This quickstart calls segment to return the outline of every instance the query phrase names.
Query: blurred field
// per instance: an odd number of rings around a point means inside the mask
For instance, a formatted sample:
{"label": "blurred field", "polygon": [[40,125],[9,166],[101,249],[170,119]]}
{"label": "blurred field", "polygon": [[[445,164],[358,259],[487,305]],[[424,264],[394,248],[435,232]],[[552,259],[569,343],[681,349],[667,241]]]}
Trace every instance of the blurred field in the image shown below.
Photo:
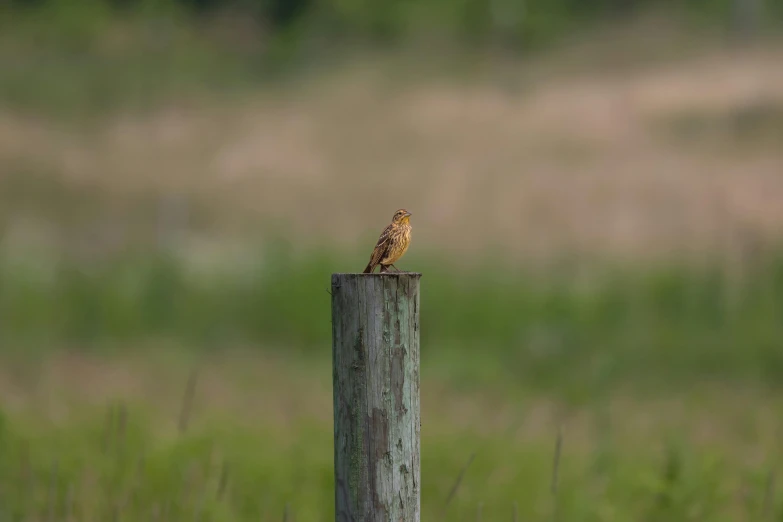
{"label": "blurred field", "polygon": [[[783,134],[783,73],[777,65],[783,55],[777,47],[753,50],[697,52],[687,58],[648,65],[589,67],[589,60],[605,57],[601,46],[581,53],[562,51],[559,68],[526,61],[489,63],[462,81],[429,72],[400,75],[387,63],[360,62],[292,86],[284,92],[266,91],[222,101],[175,100],[156,112],[110,114],[97,123],[74,127],[4,111],[0,116],[0,150],[7,237],[82,245],[85,236],[108,247],[145,234],[154,239],[160,218],[154,209],[172,214],[200,246],[208,239],[235,237],[235,243],[279,235],[297,247],[366,244],[397,206],[407,206],[416,214],[418,250],[444,251],[452,263],[467,253],[471,259],[492,249],[528,262],[566,251],[589,255],[631,255],[648,259],[685,251],[696,255],[726,246],[732,249],[780,234],[783,160],[777,146]],[[79,238],[66,235],[69,223],[78,229]]]}
{"label": "blurred field", "polygon": [[[414,244],[399,268],[422,272],[422,518],[489,520],[521,520],[783,520],[780,479],[783,383],[783,154],[783,49],[777,41],[733,47],[652,18],[637,26],[602,28],[537,54],[396,51],[359,53],[273,81],[258,72],[247,54],[230,52],[188,27],[169,33],[171,40],[139,39],[132,19],[95,48],[84,43],[65,50],[9,31],[0,36],[0,56],[12,62],[0,91],[0,520],[282,520],[332,520],[332,432],[328,274],[360,270],[390,213],[402,205],[413,212]],[[452,501],[447,500],[461,470],[476,452]],[[557,433],[563,436],[559,468],[552,469]],[[220,37],[251,46],[229,27]]]}
{"label": "blurred field", "polygon": [[[172,346],[150,345],[134,354],[109,357],[55,353],[42,368],[7,363],[0,382],[5,403],[2,483],[4,514],[12,520],[150,520],[280,520],[287,508],[290,520],[332,520],[331,384],[327,369],[308,360],[270,357],[233,350],[194,362],[195,375],[182,366],[183,356]],[[547,395],[481,389],[463,393],[442,380],[432,363],[423,372],[422,516],[450,520],[474,520],[481,504],[485,520],[511,520],[515,502],[520,520],[551,520],[555,515],[570,520],[778,520],[781,510],[778,478],[781,399],[751,387],[738,391],[718,385],[695,386],[685,395],[658,394],[642,399],[624,398],[619,389],[608,399],[590,399],[589,405],[574,407]],[[559,429],[563,434],[556,496],[550,489],[555,441]],[[474,453],[475,457],[451,502],[446,503],[456,478]],[[195,384],[187,396],[188,380]]]}

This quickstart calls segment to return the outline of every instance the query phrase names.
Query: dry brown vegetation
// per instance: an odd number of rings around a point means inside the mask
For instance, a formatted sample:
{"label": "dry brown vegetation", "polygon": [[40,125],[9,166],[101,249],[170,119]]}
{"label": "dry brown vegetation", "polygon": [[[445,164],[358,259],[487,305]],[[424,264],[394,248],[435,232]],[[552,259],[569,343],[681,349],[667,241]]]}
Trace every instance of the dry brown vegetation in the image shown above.
{"label": "dry brown vegetation", "polygon": [[[783,156],[779,145],[783,139],[783,55],[779,48],[703,52],[679,60],[614,70],[608,66],[588,74],[528,67],[525,61],[503,65],[503,79],[490,72],[470,81],[445,81],[433,74],[390,82],[385,66],[355,66],[283,92],[267,92],[229,102],[183,102],[151,115],[116,114],[97,126],[76,129],[6,112],[0,115],[0,163],[6,166],[6,179],[30,170],[53,173],[78,202],[80,193],[98,194],[104,222],[127,228],[129,216],[142,221],[151,194],[186,194],[206,230],[262,235],[258,223],[295,233],[300,245],[337,241],[352,244],[380,227],[394,208],[404,206],[413,210],[417,244],[455,252],[497,247],[528,257],[566,249],[587,252],[655,255],[688,248],[701,249],[741,238],[775,237],[783,231]],[[10,229],[30,224],[19,211]]]}

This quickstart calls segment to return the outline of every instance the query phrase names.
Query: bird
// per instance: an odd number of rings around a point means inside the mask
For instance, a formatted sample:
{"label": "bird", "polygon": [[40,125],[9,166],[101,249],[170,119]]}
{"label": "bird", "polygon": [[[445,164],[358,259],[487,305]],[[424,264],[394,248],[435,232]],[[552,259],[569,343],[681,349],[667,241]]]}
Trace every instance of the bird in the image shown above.
{"label": "bird", "polygon": [[383,230],[371,255],[370,260],[363,273],[372,273],[376,266],[380,266],[380,273],[388,272],[388,266],[392,266],[395,270],[399,272],[397,268],[393,263],[397,262],[405,253],[409,246],[411,238],[411,230],[410,219],[411,213],[404,209],[399,209],[394,214],[391,223]]}

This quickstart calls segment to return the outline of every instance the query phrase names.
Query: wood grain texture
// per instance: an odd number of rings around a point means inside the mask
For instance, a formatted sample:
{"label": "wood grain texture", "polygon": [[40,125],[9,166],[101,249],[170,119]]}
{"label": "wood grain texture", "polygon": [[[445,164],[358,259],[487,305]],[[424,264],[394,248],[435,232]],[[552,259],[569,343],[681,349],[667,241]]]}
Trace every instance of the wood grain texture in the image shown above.
{"label": "wood grain texture", "polygon": [[335,498],[335,520],[339,522],[420,522],[420,436],[419,368],[420,360],[419,329],[419,284],[421,273],[385,273],[381,274],[332,274],[332,290]]}

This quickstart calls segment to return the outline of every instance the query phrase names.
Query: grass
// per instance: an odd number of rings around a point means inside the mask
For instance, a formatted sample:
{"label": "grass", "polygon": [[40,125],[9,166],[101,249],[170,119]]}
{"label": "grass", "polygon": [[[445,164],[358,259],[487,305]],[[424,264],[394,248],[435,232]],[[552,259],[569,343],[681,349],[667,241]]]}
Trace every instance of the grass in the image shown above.
{"label": "grass", "polygon": [[[783,260],[771,247],[735,263],[591,266],[566,261],[544,270],[490,260],[462,270],[421,249],[406,256],[406,265],[422,271],[422,514],[429,520],[510,520],[515,506],[518,520],[779,520],[783,513],[780,498],[781,372]],[[191,257],[151,250],[92,258],[4,249],[0,269],[3,363],[0,367],[0,516],[10,520],[234,520],[330,520],[333,507],[328,274],[363,264],[364,252],[351,255],[323,250],[298,254],[281,245],[263,244],[247,258],[208,266]],[[562,434],[555,489],[551,484],[557,433]]]}
{"label": "grass", "polygon": [[[102,113],[120,108],[135,111],[158,108],[173,99],[184,105],[202,95],[236,96],[285,77],[300,81],[303,69],[327,69],[366,50],[400,50],[419,55],[423,49],[435,49],[427,61],[445,54],[461,56],[477,53],[485,60],[499,54],[518,56],[559,46],[574,33],[591,45],[607,36],[636,37],[640,25],[654,36],[655,50],[664,48],[669,56],[693,45],[693,33],[716,39],[714,33],[721,35],[727,14],[700,4],[692,6],[702,17],[686,16],[691,9],[645,7],[618,15],[601,4],[574,12],[575,6],[538,7],[532,17],[512,6],[505,6],[504,23],[498,25],[482,2],[452,5],[435,2],[428,6],[385,7],[335,4],[311,10],[302,20],[286,28],[276,27],[273,21],[250,6],[227,6],[199,14],[191,2],[128,3],[120,7],[101,1],[72,5],[59,1],[48,1],[29,6],[12,4],[0,6],[0,57],[5,65],[0,90],[0,106],[25,113],[74,121],[99,118]],[[649,53],[650,42],[632,47],[633,61]],[[628,49],[618,52],[614,45],[603,59],[629,55]],[[668,32],[675,26],[680,34],[673,38]],[[770,28],[776,29],[775,16],[770,16]]]}
{"label": "grass", "polygon": [[[548,272],[488,263],[470,270],[453,268],[424,253],[411,254],[409,264],[425,274],[422,284],[422,342],[428,354],[470,354],[480,349],[488,357],[470,372],[474,375],[508,374],[544,388],[564,386],[575,391],[606,388],[614,383],[632,381],[641,386],[658,383],[663,376],[670,383],[688,383],[695,379],[723,379],[778,384],[783,373],[783,361],[779,347],[783,332],[779,319],[783,302],[783,259],[771,249],[737,273],[740,267],[719,265],[693,266],[685,263],[595,271],[591,274],[570,263],[551,268]],[[36,345],[61,341],[100,348],[115,343],[130,343],[153,339],[175,339],[210,352],[221,343],[276,346],[305,353],[322,352],[330,343],[328,286],[331,272],[358,265],[363,257],[343,258],[324,250],[301,256],[269,245],[241,266],[197,270],[189,260],[154,252],[90,262],[46,259],[47,264],[7,257],[0,265],[0,306],[5,343],[29,350]],[[448,368],[448,372],[460,373],[464,368]]]}
{"label": "grass", "polygon": [[[250,36],[241,20],[232,30],[215,20],[210,28],[201,27],[196,17],[171,9],[153,13],[142,10],[118,14],[97,3],[82,9],[57,11],[56,4],[44,9],[0,9],[3,36],[0,40],[0,56],[6,64],[7,73],[0,85],[0,105],[9,110],[73,123],[98,119],[107,111],[127,110],[142,111],[159,107],[167,101],[177,99],[181,102],[216,92],[234,93],[251,88],[251,84],[271,79],[265,51],[267,47],[259,31],[243,42],[243,36]],[[258,64],[263,60],[263,70]]]}
{"label": "grass", "polygon": [[[14,393],[4,393],[5,411],[0,429],[0,484],[3,497],[1,513],[6,520],[281,520],[286,509],[292,521],[330,520],[333,508],[331,398],[328,358],[269,357],[230,348],[194,363],[173,350],[130,353],[120,356],[92,356],[71,352],[55,352],[44,364],[27,362],[26,377],[21,377],[20,362],[6,361],[0,382],[7,390],[10,380],[30,380]],[[480,504],[483,520],[510,520],[515,504],[521,520],[778,520],[783,513],[776,471],[782,463],[779,447],[781,395],[730,391],[728,387],[695,388],[684,394],[659,393],[655,401],[619,393],[611,400],[593,396],[586,405],[572,406],[535,393],[518,384],[513,395],[490,389],[462,394],[436,376],[432,362],[424,367],[422,386],[422,519],[474,520]],[[198,368],[197,378],[186,394],[191,368]],[[554,465],[558,432],[562,437],[555,470]]]}
{"label": "grass", "polygon": [[[564,262],[544,272],[488,262],[465,273],[419,251],[405,261],[422,271],[422,514],[427,520],[510,520],[516,506],[518,520],[779,520],[783,513],[777,474],[781,464],[780,315],[783,298],[783,264],[775,250],[767,250],[743,266],[678,264],[587,270]],[[249,261],[207,270],[188,259],[153,251],[98,260],[15,257],[6,251],[0,271],[4,358],[0,379],[3,414],[0,418],[0,514],[11,520],[295,520],[330,520],[333,508],[331,387],[329,348],[329,275],[365,257],[342,257],[325,250],[302,256],[268,245]],[[553,487],[553,461],[558,433],[563,435]]]}

